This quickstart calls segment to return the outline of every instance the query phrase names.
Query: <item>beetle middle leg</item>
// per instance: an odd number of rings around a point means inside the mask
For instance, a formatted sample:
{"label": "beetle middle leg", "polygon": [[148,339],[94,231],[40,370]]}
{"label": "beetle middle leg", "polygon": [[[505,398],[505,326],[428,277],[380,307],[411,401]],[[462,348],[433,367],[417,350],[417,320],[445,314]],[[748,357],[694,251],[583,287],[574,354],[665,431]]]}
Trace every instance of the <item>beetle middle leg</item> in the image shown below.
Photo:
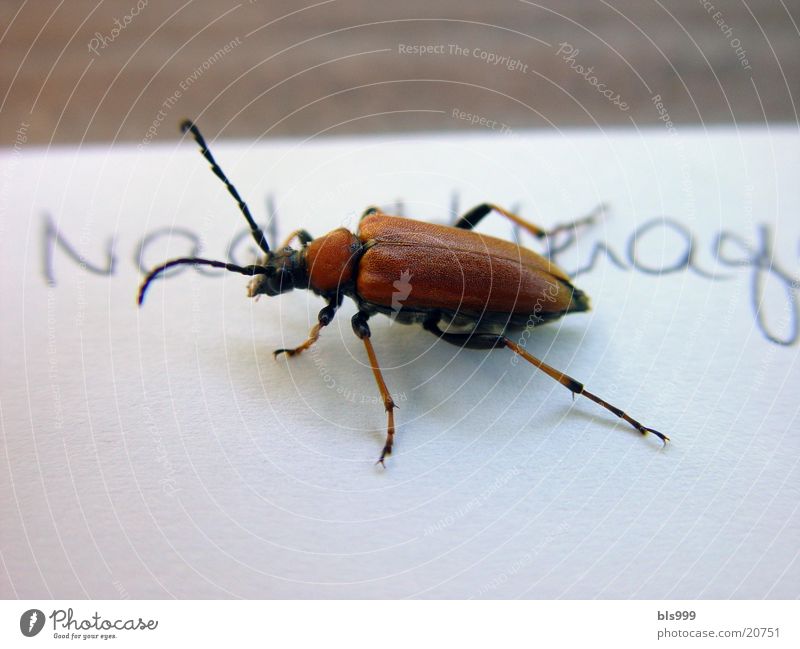
{"label": "beetle middle leg", "polygon": [[449,343],[463,347],[477,349],[507,348],[517,354],[571,391],[575,395],[583,395],[630,424],[643,435],[651,433],[658,437],[664,444],[670,440],[667,436],[654,429],[646,427],[619,408],[609,403],[585,389],[583,384],[540,360],[503,335],[485,334],[481,333],[451,334],[443,331],[438,327],[438,316],[430,318],[423,323],[424,328]]}
{"label": "beetle middle leg", "polygon": [[294,348],[285,348],[277,349],[272,353],[276,359],[282,352],[291,357],[301,353],[312,346],[318,340],[321,329],[329,324],[333,319],[337,309],[342,305],[343,296],[339,295],[331,299],[327,305],[318,313],[318,321],[312,328],[306,341]]}
{"label": "beetle middle leg", "polygon": [[549,237],[563,231],[570,230],[576,227],[593,223],[597,214],[603,210],[605,206],[601,204],[586,216],[569,223],[555,226],[548,230],[542,228],[525,220],[519,216],[495,204],[484,203],[475,207],[465,214],[455,223],[454,227],[471,230],[490,212],[495,211],[521,227],[537,238]]}
{"label": "beetle middle leg", "polygon": [[369,315],[363,311],[359,311],[352,317],[352,326],[355,333],[364,343],[373,373],[387,413],[387,437],[378,462],[385,467],[384,459],[392,452],[394,433],[395,435],[394,412],[396,406],[389,392],[381,371],[370,339],[371,332],[367,322]]}

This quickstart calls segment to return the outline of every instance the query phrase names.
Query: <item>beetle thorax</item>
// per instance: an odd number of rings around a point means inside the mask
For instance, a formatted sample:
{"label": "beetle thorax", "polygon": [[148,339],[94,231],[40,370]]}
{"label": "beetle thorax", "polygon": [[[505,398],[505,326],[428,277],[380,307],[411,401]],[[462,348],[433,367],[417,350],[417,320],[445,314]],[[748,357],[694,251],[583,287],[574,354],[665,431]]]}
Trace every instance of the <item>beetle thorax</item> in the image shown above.
{"label": "beetle thorax", "polygon": [[354,281],[359,258],[362,252],[362,247],[358,238],[345,228],[339,228],[322,237],[315,239],[309,243],[305,250],[305,266],[308,276],[308,287],[322,295],[338,292],[341,288],[351,285]]}

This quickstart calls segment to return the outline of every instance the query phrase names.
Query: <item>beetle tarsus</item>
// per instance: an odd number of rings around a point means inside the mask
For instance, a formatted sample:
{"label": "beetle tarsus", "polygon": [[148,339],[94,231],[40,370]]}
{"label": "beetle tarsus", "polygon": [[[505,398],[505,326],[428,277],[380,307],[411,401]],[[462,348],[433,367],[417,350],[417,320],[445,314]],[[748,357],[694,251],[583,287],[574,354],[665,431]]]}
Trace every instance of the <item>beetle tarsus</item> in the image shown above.
{"label": "beetle tarsus", "polygon": [[290,349],[288,348],[280,348],[282,349],[277,349],[273,351],[273,356],[276,361],[280,354],[285,354],[290,357],[294,356],[302,352],[303,350],[299,348]]}
{"label": "beetle tarsus", "polygon": [[539,236],[540,238],[547,237],[551,237],[556,234],[562,232],[575,229],[581,226],[591,225],[597,222],[597,217],[604,212],[608,207],[605,203],[601,203],[585,216],[568,223],[557,225],[540,235]]}
{"label": "beetle tarsus", "polygon": [[650,428],[643,427],[638,430],[644,435],[650,433],[658,437],[661,441],[664,447],[665,446],[670,442],[670,438],[666,435],[654,429]]}
{"label": "beetle tarsus", "polygon": [[321,328],[330,324],[334,317],[337,309],[342,303],[341,295],[331,299],[327,306],[323,307],[318,315],[318,322],[311,329],[308,339],[296,348],[282,348],[274,351],[273,355],[276,360],[279,355],[283,353],[287,354],[287,356],[292,357],[301,353],[312,346],[319,338]]}
{"label": "beetle tarsus", "polygon": [[[385,458],[392,454],[394,431],[393,414],[391,409],[387,406],[387,411],[391,420],[390,426],[390,430],[387,435],[387,439],[383,448],[380,456],[376,464],[381,464],[385,469]],[[392,401],[391,408],[395,407]]]}
{"label": "beetle tarsus", "polygon": [[324,324],[320,321],[312,327],[307,340],[297,347],[292,349],[286,348],[277,349],[273,353],[275,360],[282,353],[287,354],[290,358],[301,353],[312,346],[318,340],[321,327],[331,321],[329,320]]}
{"label": "beetle tarsus", "polygon": [[386,468],[385,460],[387,456],[391,455],[391,446],[387,443],[384,447],[379,458],[376,462],[376,464],[380,464],[384,468]]}

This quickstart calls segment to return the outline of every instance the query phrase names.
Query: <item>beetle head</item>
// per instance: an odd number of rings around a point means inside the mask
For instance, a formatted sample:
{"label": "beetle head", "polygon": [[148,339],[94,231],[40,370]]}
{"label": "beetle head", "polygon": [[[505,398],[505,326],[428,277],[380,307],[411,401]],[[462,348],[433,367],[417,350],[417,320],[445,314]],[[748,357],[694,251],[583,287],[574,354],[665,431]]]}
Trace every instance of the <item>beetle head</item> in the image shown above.
{"label": "beetle head", "polygon": [[252,297],[262,294],[274,296],[296,288],[307,288],[309,284],[305,260],[305,250],[296,251],[288,247],[278,251],[272,251],[263,232],[253,219],[248,207],[226,175],[215,160],[198,128],[189,119],[181,123],[182,132],[191,134],[197,143],[203,156],[210,165],[213,172],[223,183],[237,203],[240,211],[249,225],[254,241],[264,253],[261,263],[246,266],[215,260],[196,257],[182,257],[165,262],[148,273],[140,286],[137,301],[141,305],[148,288],[152,281],[171,268],[182,265],[209,266],[252,277],[248,287],[248,294]]}
{"label": "beetle head", "polygon": [[275,296],[290,291],[295,288],[308,288],[308,280],[303,251],[288,247],[275,252],[271,252],[258,264],[263,266],[265,272],[254,275],[248,286],[248,297],[254,297],[263,294],[270,296]]}

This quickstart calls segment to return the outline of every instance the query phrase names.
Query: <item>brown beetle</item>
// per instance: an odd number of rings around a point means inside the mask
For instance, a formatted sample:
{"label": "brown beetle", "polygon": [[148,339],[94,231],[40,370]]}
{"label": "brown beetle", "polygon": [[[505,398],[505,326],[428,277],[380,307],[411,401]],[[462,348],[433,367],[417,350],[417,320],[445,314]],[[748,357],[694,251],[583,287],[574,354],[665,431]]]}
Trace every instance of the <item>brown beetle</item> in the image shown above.
{"label": "brown beetle", "polygon": [[[541,361],[503,334],[508,329],[534,326],[558,319],[568,313],[589,310],[589,297],[573,286],[568,275],[546,258],[516,244],[471,231],[480,220],[494,210],[539,238],[591,221],[592,217],[546,231],[495,205],[483,204],[475,207],[450,227],[387,215],[372,207],[362,215],[357,234],[341,227],[315,240],[305,229],[293,232],[279,251],[270,250],[264,234],[253,219],[247,206],[216,162],[197,127],[187,119],[181,126],[183,133],[190,131],[215,174],[221,179],[237,203],[264,255],[262,263],[246,266],[193,257],[170,260],[150,272],[141,285],[137,301],[141,305],[150,282],[167,269],[184,264],[213,266],[249,276],[248,296],[278,295],[296,288],[310,289],[327,301],[307,339],[296,348],[275,350],[274,354],[297,355],[318,341],[320,330],[331,322],[345,295],[355,301],[359,310],[352,319],[353,332],[363,341],[388,417],[387,438],[378,462],[382,464],[393,447],[395,405],[384,380],[370,338],[369,318],[379,312],[406,324],[417,323],[446,342],[472,349],[508,348],[575,393],[585,396],[629,423],[643,434],[652,433],[666,443],[669,437],[642,424],[584,388],[581,383]],[[302,246],[297,251],[289,246],[296,238]],[[416,278],[411,289],[408,278]]]}

